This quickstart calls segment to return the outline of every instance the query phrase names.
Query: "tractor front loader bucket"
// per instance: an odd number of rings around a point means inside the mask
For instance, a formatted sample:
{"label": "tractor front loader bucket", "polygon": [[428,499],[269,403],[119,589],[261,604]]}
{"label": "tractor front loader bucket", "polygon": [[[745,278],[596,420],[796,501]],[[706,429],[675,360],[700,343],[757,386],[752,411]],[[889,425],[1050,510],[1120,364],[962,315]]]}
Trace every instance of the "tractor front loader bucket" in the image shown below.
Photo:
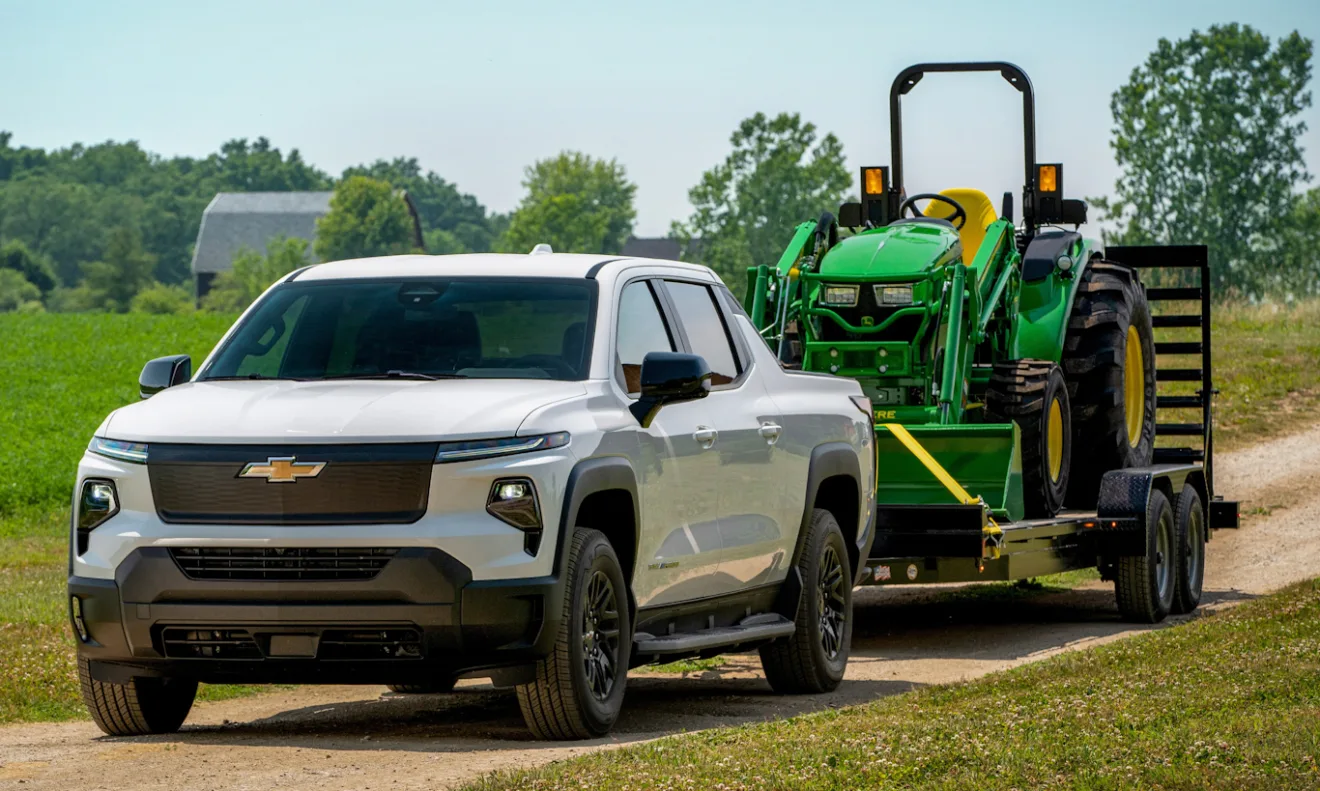
{"label": "tractor front loader bucket", "polygon": [[1022,469],[1017,424],[971,424],[951,425],[929,424],[899,426],[881,423],[875,426],[878,457],[877,503],[881,505],[941,505],[962,503],[964,495],[982,499],[994,517],[1011,521],[1023,519]]}

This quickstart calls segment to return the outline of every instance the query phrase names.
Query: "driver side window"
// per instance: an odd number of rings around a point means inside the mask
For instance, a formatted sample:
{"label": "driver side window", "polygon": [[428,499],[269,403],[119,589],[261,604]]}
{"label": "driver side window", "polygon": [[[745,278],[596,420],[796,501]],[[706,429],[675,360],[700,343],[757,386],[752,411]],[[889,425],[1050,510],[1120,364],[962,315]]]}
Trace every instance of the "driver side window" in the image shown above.
{"label": "driver side window", "polygon": [[637,281],[625,286],[618,303],[618,319],[616,341],[616,377],[625,391],[631,396],[639,396],[641,365],[646,354],[652,351],[675,351],[674,343],[661,313],[651,286],[647,281]]}

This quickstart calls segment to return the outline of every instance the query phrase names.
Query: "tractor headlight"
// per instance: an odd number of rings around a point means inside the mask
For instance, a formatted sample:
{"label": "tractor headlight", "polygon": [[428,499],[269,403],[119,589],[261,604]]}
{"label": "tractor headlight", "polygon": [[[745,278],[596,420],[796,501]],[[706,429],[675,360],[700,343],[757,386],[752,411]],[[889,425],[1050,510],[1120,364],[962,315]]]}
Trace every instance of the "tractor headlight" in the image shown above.
{"label": "tractor headlight", "polygon": [[911,285],[905,286],[874,286],[876,303],[882,305],[909,305],[913,303],[913,289]]}
{"label": "tractor headlight", "polygon": [[821,298],[821,305],[852,307],[857,305],[859,289],[857,285],[826,285],[823,290]]}

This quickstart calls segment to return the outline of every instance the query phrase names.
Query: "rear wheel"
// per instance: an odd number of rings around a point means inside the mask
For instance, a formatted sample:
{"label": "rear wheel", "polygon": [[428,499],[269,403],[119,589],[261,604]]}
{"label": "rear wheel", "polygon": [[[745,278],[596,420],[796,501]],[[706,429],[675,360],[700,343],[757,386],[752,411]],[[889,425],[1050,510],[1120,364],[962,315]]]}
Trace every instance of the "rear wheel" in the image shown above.
{"label": "rear wheel", "polygon": [[767,679],[773,689],[780,694],[822,693],[836,689],[843,679],[850,651],[852,628],[851,592],[853,579],[844,538],[836,520],[828,510],[814,509],[797,569],[804,585],[795,619],[796,630],[789,638],[774,641],[760,649],[761,662]]}
{"label": "rear wheel", "polygon": [[986,409],[991,420],[1013,421],[1019,425],[1021,444],[1024,508],[1026,517],[1052,517],[1062,508],[1070,477],[1072,440],[1070,404],[1065,379],[1058,366],[1048,361],[1019,360],[996,364],[986,395]]}
{"label": "rear wheel", "polygon": [[526,724],[537,738],[562,740],[595,738],[608,732],[616,721],[622,705],[632,637],[626,583],[616,554],[605,536],[597,530],[576,528],[571,541],[567,585],[557,638],[551,654],[537,664],[534,681],[517,687],[517,697]]}
{"label": "rear wheel", "polygon": [[133,736],[170,733],[177,731],[185,720],[195,699],[198,682],[170,678],[136,677],[123,684],[100,681],[92,677],[88,660],[79,658],[78,671],[82,698],[94,721],[103,732],[112,736]]}
{"label": "rear wheel", "polygon": [[1062,358],[1070,398],[1073,447],[1087,449],[1073,463],[1067,501],[1073,507],[1091,509],[1096,505],[1100,481],[1106,471],[1151,464],[1155,435],[1155,357],[1150,309],[1135,270],[1109,261],[1094,261],[1083,271],[1069,321]]}
{"label": "rear wheel", "polygon": [[1125,619],[1140,623],[1159,623],[1170,613],[1174,601],[1180,551],[1173,510],[1166,496],[1158,490],[1151,490],[1149,497],[1146,519],[1146,551],[1144,555],[1119,556],[1116,566],[1116,596],[1119,609]]}
{"label": "rear wheel", "polygon": [[1202,595],[1205,566],[1206,522],[1201,498],[1194,486],[1186,485],[1183,490],[1174,509],[1177,540],[1180,550],[1176,567],[1175,594],[1171,613],[1176,614],[1188,614],[1198,607]]}

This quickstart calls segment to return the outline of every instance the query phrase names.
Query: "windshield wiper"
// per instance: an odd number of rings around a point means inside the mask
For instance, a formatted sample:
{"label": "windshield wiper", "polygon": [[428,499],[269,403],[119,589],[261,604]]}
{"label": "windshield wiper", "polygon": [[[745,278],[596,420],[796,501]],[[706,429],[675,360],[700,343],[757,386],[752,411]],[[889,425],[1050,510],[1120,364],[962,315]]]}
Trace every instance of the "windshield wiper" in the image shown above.
{"label": "windshield wiper", "polygon": [[381,374],[347,374],[322,377],[323,380],[360,379],[406,379],[431,381],[443,379],[455,379],[468,378],[464,375],[453,373],[430,374],[398,370],[391,370]]}

